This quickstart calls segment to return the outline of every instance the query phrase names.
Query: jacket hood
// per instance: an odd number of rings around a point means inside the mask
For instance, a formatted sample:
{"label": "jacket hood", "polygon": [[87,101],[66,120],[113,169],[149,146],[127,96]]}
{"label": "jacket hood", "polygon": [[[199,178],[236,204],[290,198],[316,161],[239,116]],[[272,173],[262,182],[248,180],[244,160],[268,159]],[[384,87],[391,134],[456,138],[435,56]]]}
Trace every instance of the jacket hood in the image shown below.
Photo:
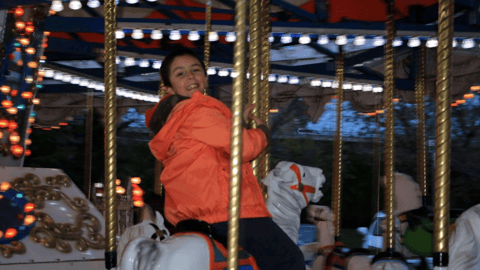
{"label": "jacket hood", "polygon": [[195,92],[191,98],[177,103],[171,112],[166,122],[157,134],[152,139],[149,143],[149,146],[154,156],[161,162],[165,160],[169,149],[174,137],[178,130],[189,116],[194,113],[200,107],[214,107],[220,110],[225,115],[231,119],[231,111],[222,103],[218,100],[212,97],[204,95],[199,92]]}

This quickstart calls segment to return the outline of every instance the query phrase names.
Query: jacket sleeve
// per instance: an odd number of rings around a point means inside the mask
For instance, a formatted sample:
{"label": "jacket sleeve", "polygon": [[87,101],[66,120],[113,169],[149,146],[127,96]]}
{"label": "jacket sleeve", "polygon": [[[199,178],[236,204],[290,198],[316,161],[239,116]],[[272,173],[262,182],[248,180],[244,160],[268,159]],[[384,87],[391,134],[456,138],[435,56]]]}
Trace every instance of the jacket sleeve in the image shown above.
{"label": "jacket sleeve", "polygon": [[[189,117],[187,121],[192,127],[192,132],[193,138],[206,144],[220,149],[229,154],[231,153],[231,120],[229,119],[217,109],[208,107],[202,107],[194,111],[193,115]],[[243,128],[242,133],[242,159],[250,161],[257,157],[267,146],[267,137],[263,130],[257,129],[248,129]]]}

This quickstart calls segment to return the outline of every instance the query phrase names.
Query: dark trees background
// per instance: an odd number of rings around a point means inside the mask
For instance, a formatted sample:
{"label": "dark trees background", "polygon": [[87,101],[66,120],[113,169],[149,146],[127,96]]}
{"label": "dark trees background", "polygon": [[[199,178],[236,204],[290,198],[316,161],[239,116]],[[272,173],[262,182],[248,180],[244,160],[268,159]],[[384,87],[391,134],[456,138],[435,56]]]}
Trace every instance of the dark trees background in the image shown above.
{"label": "dark trees background", "polygon": [[[373,214],[378,210],[383,208],[383,189],[379,188],[377,182],[378,177],[383,175],[383,133],[384,115],[370,117],[357,114],[350,114],[344,118],[345,126],[348,121],[364,123],[357,137],[368,137],[357,141],[343,140],[343,172],[342,227],[351,228],[370,225]],[[271,147],[273,169],[280,160],[292,161],[303,165],[321,168],[327,180],[322,191],[324,195],[319,204],[331,206],[333,134],[324,134],[321,140],[299,135],[298,129],[304,129],[310,120],[306,112],[305,105],[301,99],[294,99],[288,106],[272,116],[270,123],[274,137]],[[452,109],[451,207],[466,209],[480,202],[480,169],[478,169],[480,144],[479,136],[480,122],[477,117],[480,109],[478,97],[464,105]],[[81,190],[83,190],[85,153],[85,117],[77,117],[67,126],[57,130],[34,129],[30,137],[33,142],[31,146],[32,154],[25,159],[25,167],[59,168],[65,171]],[[132,115],[119,125],[117,132],[117,177],[124,182],[136,175],[142,178],[141,186],[146,192],[145,199],[147,203],[153,198],[154,168],[155,161],[147,145],[149,137],[142,120]],[[416,120],[415,105],[400,103],[395,104],[395,169],[416,178]],[[92,182],[104,182],[104,138],[103,119],[95,116],[93,135]],[[435,103],[428,99],[426,104],[427,140],[434,138],[435,130]],[[433,147],[427,147],[427,175],[430,192],[433,181]]]}

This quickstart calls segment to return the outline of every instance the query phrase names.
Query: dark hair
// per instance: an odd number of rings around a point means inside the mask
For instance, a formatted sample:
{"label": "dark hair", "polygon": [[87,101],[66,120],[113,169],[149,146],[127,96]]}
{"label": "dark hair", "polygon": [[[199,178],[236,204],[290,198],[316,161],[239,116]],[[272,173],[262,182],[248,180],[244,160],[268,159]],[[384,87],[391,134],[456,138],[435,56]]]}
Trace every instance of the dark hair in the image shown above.
{"label": "dark hair", "polygon": [[167,55],[162,62],[162,64],[160,69],[160,73],[161,79],[163,82],[165,86],[170,87],[172,86],[170,79],[170,68],[172,64],[176,57],[180,56],[187,55],[191,56],[197,59],[200,63],[204,71],[204,73],[206,73],[206,69],[205,65],[203,61],[196,53],[189,49],[185,48],[178,48],[180,49],[176,49]]}

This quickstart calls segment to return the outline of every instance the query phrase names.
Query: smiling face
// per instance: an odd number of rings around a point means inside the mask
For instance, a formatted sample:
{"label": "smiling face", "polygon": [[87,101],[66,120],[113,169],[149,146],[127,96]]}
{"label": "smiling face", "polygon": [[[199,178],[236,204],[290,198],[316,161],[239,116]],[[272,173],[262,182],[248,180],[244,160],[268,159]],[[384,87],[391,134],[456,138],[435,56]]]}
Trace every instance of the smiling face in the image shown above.
{"label": "smiling face", "polygon": [[205,72],[200,62],[196,58],[189,55],[182,55],[176,57],[173,61],[170,67],[170,72],[169,78],[172,86],[166,87],[167,93],[181,95],[187,97],[192,97],[193,93],[197,91],[203,92],[206,84],[206,77]]}

